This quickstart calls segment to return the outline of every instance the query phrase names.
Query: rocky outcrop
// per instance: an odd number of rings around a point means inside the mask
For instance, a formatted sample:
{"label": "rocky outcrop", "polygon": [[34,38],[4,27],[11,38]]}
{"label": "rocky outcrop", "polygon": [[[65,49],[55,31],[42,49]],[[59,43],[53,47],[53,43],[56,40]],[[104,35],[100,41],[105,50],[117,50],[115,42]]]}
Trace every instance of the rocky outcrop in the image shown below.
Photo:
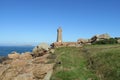
{"label": "rocky outcrop", "polygon": [[24,60],[28,60],[33,58],[31,54],[33,53],[29,52],[24,52],[26,53],[22,53],[19,58],[23,60],[24,58]]}
{"label": "rocky outcrop", "polygon": [[13,59],[19,59],[24,60],[22,59],[27,60],[32,59],[32,55],[31,54],[33,53],[29,52],[26,52],[21,54],[16,52],[15,52],[11,54],[8,54],[8,58]]}
{"label": "rocky outcrop", "polygon": [[83,39],[81,38],[77,40],[77,43],[80,44],[86,44],[91,43],[91,40],[87,39]]}
{"label": "rocky outcrop", "polygon": [[20,56],[20,54],[16,52],[12,52],[14,53],[8,54],[8,58],[14,59],[18,59]]}
{"label": "rocky outcrop", "polygon": [[111,38],[109,34],[102,34],[100,35],[96,35],[91,38],[91,43],[93,43],[93,42],[102,40],[106,39],[110,39]]}
{"label": "rocky outcrop", "polygon": [[111,38],[109,34],[103,34],[99,35],[96,35],[94,36],[90,39],[83,39],[81,38],[77,40],[77,43],[80,44],[90,44],[95,42],[98,41],[106,39],[110,39]]}
{"label": "rocky outcrop", "polygon": [[1,64],[4,60],[5,61],[9,59],[8,57],[0,56],[0,62]]}
{"label": "rocky outcrop", "polygon": [[120,39],[119,39],[117,41],[120,45]]}
{"label": "rocky outcrop", "polygon": [[50,46],[49,45],[45,43],[42,43],[40,44],[33,49],[33,56],[38,57],[43,55],[49,52]]}
{"label": "rocky outcrop", "polygon": [[43,79],[47,73],[47,72],[52,70],[53,66],[52,64],[41,64],[43,65],[39,64],[41,65],[36,65],[35,70],[34,68],[33,75],[38,79]]}
{"label": "rocky outcrop", "polygon": [[[27,52],[20,54],[16,52],[12,53],[14,54],[8,54],[8,57],[11,58],[7,60],[2,62],[0,65],[0,80],[50,80],[50,76],[52,75],[54,63],[49,63],[49,59],[47,58],[51,55],[50,53],[46,53],[46,51],[44,55],[35,57],[33,56],[34,54],[34,52]],[[48,46],[45,47],[39,46],[40,49],[41,47],[43,51],[45,50],[49,51]],[[33,51],[35,51],[36,48],[35,47]],[[35,55],[37,54],[36,52]]]}

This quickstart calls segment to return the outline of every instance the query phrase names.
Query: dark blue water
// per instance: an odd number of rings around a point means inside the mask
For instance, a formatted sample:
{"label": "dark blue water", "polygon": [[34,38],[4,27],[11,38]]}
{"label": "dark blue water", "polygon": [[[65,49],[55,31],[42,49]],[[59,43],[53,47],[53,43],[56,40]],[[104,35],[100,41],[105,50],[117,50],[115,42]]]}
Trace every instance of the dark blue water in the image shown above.
{"label": "dark blue water", "polygon": [[31,52],[34,47],[35,46],[0,46],[0,56],[6,56],[10,53],[14,51],[20,53],[27,52]]}

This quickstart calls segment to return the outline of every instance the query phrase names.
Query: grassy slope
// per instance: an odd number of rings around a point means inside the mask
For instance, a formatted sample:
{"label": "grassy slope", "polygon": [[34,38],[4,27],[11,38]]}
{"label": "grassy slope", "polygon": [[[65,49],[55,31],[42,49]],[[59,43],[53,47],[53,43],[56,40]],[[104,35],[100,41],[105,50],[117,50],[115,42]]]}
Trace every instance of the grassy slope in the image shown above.
{"label": "grassy slope", "polygon": [[88,46],[84,48],[89,51],[86,52],[90,55],[87,55],[88,59],[87,57],[87,61],[89,62],[89,69],[93,71],[98,76],[100,80],[120,80],[120,45],[100,45],[102,46],[98,45],[93,45],[95,46]]}
{"label": "grassy slope", "polygon": [[87,68],[86,65],[87,63],[81,53],[83,52],[78,48],[72,47],[61,47],[63,48],[58,48],[56,51],[57,57],[57,61],[61,61],[61,64],[56,65],[56,68],[51,80],[88,80],[86,79],[93,77],[91,78],[95,78],[95,75],[90,72]]}
{"label": "grassy slope", "polygon": [[62,63],[60,64],[56,64],[55,67],[54,72],[52,76],[51,80],[119,80],[120,76],[120,68],[119,70],[120,65],[119,60],[120,62],[120,46],[118,45],[92,45],[90,46],[84,46],[83,48],[67,47],[63,47],[56,49],[55,53],[57,56],[56,60],[57,62],[59,61]]}

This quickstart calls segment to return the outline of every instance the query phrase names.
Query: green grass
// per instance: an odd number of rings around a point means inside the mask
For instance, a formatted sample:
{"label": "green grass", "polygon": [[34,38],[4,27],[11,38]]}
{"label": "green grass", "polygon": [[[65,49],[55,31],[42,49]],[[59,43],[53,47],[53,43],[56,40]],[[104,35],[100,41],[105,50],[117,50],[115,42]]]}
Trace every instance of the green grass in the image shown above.
{"label": "green grass", "polygon": [[64,47],[56,49],[56,52],[55,52],[57,56],[57,60],[55,61],[59,61],[62,63],[60,64],[56,64],[56,68],[55,69],[52,77],[51,80],[87,80],[91,78],[94,80],[98,80],[96,79],[96,75],[94,75],[91,71],[87,69],[86,65],[87,63],[85,59],[84,58],[81,53],[83,53],[80,51],[83,51],[79,48],[71,47]]}
{"label": "green grass", "polygon": [[51,78],[51,80],[120,80],[120,62],[119,64],[120,58],[120,45],[91,45],[89,46],[84,46],[83,48],[69,47],[64,47],[58,48],[55,50],[55,54],[57,57],[55,61],[56,62],[61,62],[61,64],[56,64],[54,70],[53,74]]}
{"label": "green grass", "polygon": [[87,52],[90,54],[86,56],[90,56],[86,59],[88,59],[88,63],[89,69],[95,72],[96,74],[100,79],[101,80],[120,80],[120,45],[103,45],[99,46],[101,45],[97,45],[95,46],[88,46],[84,48],[89,49]]}

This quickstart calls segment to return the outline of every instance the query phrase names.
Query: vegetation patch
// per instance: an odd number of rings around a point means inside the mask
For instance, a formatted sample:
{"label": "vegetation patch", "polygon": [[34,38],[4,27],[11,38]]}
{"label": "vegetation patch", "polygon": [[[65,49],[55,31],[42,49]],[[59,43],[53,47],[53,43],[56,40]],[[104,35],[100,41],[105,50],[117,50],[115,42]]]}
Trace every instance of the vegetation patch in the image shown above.
{"label": "vegetation patch", "polygon": [[83,48],[69,47],[64,47],[58,48],[55,50],[56,60],[55,59],[56,65],[54,67],[54,71],[52,76],[51,79],[52,80],[119,80],[120,78],[120,62],[119,64],[120,58],[120,45],[116,44],[118,45],[94,45],[84,46]]}
{"label": "vegetation patch", "polygon": [[116,38],[111,38],[109,39],[105,39],[97,41],[96,41],[93,43],[91,44],[117,44],[118,42]]}
{"label": "vegetation patch", "polygon": [[99,77],[100,80],[119,80],[120,78],[120,62],[119,64],[120,58],[120,45],[94,45],[90,46],[87,46],[83,48],[87,50],[86,52],[87,54],[85,55],[84,53],[84,56],[87,60],[88,64],[88,68],[94,73],[95,73],[97,77]]}
{"label": "vegetation patch", "polygon": [[95,74],[94,74],[88,69],[86,65],[87,65],[87,62],[82,55],[83,52],[82,51],[80,48],[72,47],[60,47],[62,48],[57,48],[55,52],[56,56],[57,54],[56,62],[61,62],[61,64],[56,64],[54,70],[54,72],[52,76],[51,80],[92,80],[90,79],[94,80],[98,80]]}

